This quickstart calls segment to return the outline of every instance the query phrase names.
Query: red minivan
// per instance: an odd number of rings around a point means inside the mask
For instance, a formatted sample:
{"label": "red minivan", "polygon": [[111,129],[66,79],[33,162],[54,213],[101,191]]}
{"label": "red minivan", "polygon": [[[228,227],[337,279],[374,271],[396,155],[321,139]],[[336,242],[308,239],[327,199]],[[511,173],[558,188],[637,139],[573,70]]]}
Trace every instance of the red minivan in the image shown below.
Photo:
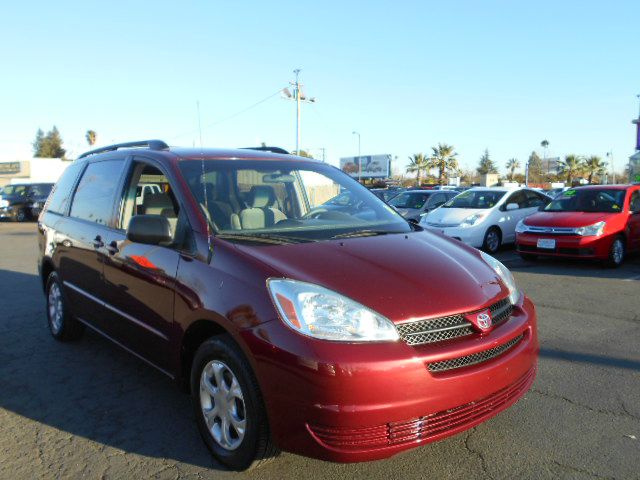
{"label": "red minivan", "polygon": [[570,189],[561,193],[541,211],[522,220],[516,227],[518,252],[525,260],[535,260],[538,255],[600,259],[610,266],[615,267],[621,265],[627,252],[640,251],[640,185],[595,185]]}
{"label": "red minivan", "polygon": [[[538,351],[535,306],[516,286],[510,271],[492,256],[410,223],[348,175],[323,162],[257,149],[227,150],[170,148],[161,140],[110,146],[85,154],[69,166],[54,189],[39,220],[39,267],[46,296],[48,323],[54,339],[75,340],[88,327],[185,386],[191,392],[196,421],[203,440],[218,461],[234,469],[246,469],[275,456],[280,449],[331,461],[352,462],[378,459],[467,430],[517,402],[535,380]],[[355,199],[351,208],[331,209],[331,199],[346,193]]]}

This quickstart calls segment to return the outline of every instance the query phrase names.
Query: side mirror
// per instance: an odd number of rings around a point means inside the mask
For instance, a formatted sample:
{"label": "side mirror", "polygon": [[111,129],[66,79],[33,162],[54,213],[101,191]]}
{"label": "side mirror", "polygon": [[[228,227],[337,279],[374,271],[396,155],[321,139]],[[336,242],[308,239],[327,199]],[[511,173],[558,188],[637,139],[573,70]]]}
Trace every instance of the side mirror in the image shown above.
{"label": "side mirror", "polygon": [[508,211],[515,210],[519,209],[519,205],[516,203],[510,203],[506,205],[506,210]]}
{"label": "side mirror", "polygon": [[169,243],[172,241],[171,229],[168,219],[161,215],[137,215],[131,218],[127,231],[127,239],[133,242],[152,245],[157,245]]}

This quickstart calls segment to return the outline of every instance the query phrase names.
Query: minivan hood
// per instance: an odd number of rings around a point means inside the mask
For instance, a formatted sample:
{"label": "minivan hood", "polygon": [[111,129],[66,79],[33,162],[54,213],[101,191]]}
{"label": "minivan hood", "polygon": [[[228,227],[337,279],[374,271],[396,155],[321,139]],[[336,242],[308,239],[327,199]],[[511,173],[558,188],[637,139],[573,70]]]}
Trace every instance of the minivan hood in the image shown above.
{"label": "minivan hood", "polygon": [[443,316],[477,310],[507,296],[508,292],[493,270],[481,258],[477,251],[439,234],[424,231],[405,234],[390,234],[378,236],[273,246],[250,246],[236,243],[237,248],[268,265],[283,277],[317,284],[346,296],[380,313],[395,322],[428,317]]}
{"label": "minivan hood", "polygon": [[456,208],[447,208],[441,207],[429,213],[426,222],[453,225],[459,225],[465,218],[478,213],[486,212],[488,213],[490,209],[478,209]]}
{"label": "minivan hood", "polygon": [[586,212],[538,212],[526,218],[525,224],[531,226],[539,226],[576,228],[591,225],[598,222],[610,219],[612,215],[618,215],[618,213]]}

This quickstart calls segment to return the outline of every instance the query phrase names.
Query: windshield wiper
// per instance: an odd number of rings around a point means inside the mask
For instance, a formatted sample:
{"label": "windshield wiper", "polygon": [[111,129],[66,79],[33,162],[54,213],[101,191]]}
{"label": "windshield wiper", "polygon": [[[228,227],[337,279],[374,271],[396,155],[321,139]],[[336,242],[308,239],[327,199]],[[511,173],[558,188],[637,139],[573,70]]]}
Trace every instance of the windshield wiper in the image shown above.
{"label": "windshield wiper", "polygon": [[229,240],[251,241],[256,242],[272,244],[277,245],[298,243],[302,241],[308,241],[305,239],[298,239],[291,237],[261,233],[244,234],[218,233],[216,237]]}
{"label": "windshield wiper", "polygon": [[400,233],[398,232],[393,232],[373,230],[358,230],[356,231],[343,233],[332,236],[330,239],[349,238],[362,237],[371,236],[384,235],[392,233]]}

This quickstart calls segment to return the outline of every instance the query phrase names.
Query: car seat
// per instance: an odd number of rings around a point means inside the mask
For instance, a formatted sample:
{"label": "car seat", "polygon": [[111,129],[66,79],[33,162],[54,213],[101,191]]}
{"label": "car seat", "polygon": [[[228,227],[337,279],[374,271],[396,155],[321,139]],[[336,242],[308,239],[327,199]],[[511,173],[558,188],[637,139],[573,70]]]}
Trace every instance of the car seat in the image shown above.
{"label": "car seat", "polygon": [[242,210],[239,214],[231,214],[231,227],[236,230],[249,229],[257,229],[270,227],[282,220],[286,220],[287,216],[281,211],[274,207],[276,200],[274,189],[268,185],[254,185],[250,190],[247,201],[250,207]]}

